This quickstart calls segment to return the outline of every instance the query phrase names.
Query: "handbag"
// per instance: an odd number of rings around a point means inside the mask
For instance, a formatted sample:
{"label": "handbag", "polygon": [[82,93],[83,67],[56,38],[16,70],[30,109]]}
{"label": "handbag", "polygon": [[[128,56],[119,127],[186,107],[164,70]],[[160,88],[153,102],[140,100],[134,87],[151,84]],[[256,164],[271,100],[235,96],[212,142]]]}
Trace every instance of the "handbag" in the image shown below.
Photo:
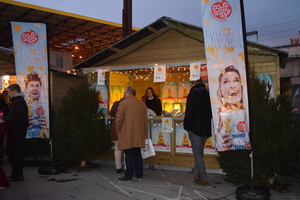
{"label": "handbag", "polygon": [[152,142],[153,141],[149,138],[147,139],[145,139],[145,147],[143,148],[141,148],[141,154],[143,159],[145,159],[156,155]]}

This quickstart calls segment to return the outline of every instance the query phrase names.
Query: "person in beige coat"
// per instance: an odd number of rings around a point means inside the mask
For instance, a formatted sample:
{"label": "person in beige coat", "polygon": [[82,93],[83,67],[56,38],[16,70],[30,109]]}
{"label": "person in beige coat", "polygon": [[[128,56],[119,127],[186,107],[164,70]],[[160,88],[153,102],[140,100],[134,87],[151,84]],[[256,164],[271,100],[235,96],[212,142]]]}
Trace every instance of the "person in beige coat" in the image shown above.
{"label": "person in beige coat", "polygon": [[125,154],[125,160],[126,168],[124,177],[119,178],[119,180],[131,182],[133,176],[141,180],[143,176],[143,162],[141,154],[141,150],[145,145],[145,140],[148,136],[147,115],[147,110],[146,106],[144,102],[135,98],[136,90],[132,87],[127,87],[125,91],[125,99],[119,103],[118,110],[116,116],[116,129],[118,136],[118,150],[124,150]]}

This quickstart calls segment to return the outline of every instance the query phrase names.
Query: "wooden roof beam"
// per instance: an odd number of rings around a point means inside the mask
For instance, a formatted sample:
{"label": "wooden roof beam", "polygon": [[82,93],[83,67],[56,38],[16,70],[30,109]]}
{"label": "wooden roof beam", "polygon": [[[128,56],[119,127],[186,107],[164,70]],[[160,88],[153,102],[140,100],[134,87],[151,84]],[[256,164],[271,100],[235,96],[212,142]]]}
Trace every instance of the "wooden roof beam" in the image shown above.
{"label": "wooden roof beam", "polygon": [[185,27],[182,23],[178,23],[177,21],[177,24],[180,28],[185,29],[186,29],[186,25]]}
{"label": "wooden roof beam", "polygon": [[148,27],[146,28],[154,33],[158,33],[159,31],[151,26],[146,26]]}
{"label": "wooden roof beam", "polygon": [[122,50],[114,47],[110,47],[110,50],[117,52],[121,52]]}

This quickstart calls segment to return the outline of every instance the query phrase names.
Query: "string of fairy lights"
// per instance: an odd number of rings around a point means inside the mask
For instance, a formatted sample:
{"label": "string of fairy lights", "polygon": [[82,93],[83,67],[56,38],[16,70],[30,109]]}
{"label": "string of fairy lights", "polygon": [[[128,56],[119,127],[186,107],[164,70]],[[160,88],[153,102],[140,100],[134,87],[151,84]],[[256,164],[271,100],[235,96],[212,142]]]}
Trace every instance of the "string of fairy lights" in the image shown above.
{"label": "string of fairy lights", "polygon": [[[129,75],[130,75],[132,79],[141,80],[145,80],[153,78],[154,74],[154,67],[150,68],[139,69],[127,70],[121,70],[109,71],[110,74]],[[189,74],[190,74],[189,66],[184,66],[182,67],[166,67],[166,79],[171,78],[169,79],[176,78],[183,80],[181,81],[189,80],[190,76]],[[97,71],[92,71],[93,72],[90,72],[92,80],[93,79],[95,79],[97,75]],[[205,71],[207,70],[206,65],[202,65],[201,67],[201,71]]]}

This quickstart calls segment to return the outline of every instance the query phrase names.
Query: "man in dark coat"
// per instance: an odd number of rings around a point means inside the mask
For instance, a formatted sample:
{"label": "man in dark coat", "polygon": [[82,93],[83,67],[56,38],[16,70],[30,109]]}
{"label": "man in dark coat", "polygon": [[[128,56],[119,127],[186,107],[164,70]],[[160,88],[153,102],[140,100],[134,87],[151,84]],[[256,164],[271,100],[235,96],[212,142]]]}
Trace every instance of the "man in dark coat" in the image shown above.
{"label": "man in dark coat", "polygon": [[194,157],[195,161],[195,166],[193,170],[195,180],[193,181],[197,184],[202,185],[208,185],[207,176],[205,165],[203,158],[203,154],[204,148],[206,141],[211,135],[211,120],[212,116],[210,100],[209,92],[207,90],[201,79],[192,82],[192,87],[189,94],[187,98],[186,109],[184,120],[184,129],[188,131],[189,138],[191,142]]}
{"label": "man in dark coat", "polygon": [[8,177],[10,181],[20,181],[24,179],[23,174],[23,159],[21,151],[21,146],[25,139],[28,125],[29,125],[28,116],[28,109],[27,105],[25,101],[23,91],[22,93],[19,84],[11,84],[8,88],[8,96],[11,98],[12,104],[10,107],[8,115],[3,118],[5,119],[0,119],[0,123],[7,123],[7,140],[6,153],[11,165],[12,169],[12,174]]}

